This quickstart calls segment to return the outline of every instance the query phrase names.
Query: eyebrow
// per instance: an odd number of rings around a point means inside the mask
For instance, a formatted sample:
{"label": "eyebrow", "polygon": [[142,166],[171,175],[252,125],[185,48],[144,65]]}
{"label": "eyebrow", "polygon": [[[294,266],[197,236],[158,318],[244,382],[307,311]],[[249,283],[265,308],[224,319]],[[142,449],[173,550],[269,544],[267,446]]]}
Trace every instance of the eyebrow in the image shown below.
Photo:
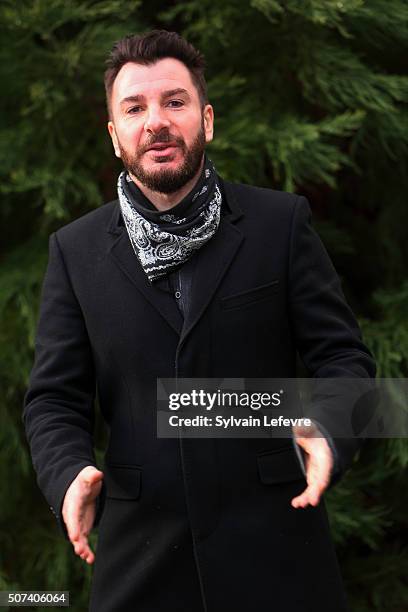
{"label": "eyebrow", "polygon": [[[161,93],[161,101],[169,97],[176,95],[181,95],[179,94],[185,95],[190,100],[190,96],[187,90],[183,88],[177,88],[175,89],[167,90]],[[128,103],[132,103],[141,102],[145,101],[145,96],[141,94],[136,94],[136,95],[125,97],[120,103],[121,108]]]}

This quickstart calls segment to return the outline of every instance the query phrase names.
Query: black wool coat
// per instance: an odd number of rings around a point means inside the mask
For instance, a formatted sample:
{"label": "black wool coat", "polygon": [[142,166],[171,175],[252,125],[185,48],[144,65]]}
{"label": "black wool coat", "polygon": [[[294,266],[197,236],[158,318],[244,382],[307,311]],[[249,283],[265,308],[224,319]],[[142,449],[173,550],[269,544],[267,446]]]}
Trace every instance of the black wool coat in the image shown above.
{"label": "black wool coat", "polygon": [[[177,377],[282,378],[295,377],[297,353],[313,377],[373,377],[376,369],[323,244],[311,226],[309,205],[304,196],[220,181],[227,207],[215,236],[197,252],[190,307],[184,323],[173,296],[150,285],[133,251],[116,201],[108,203],[56,231],[50,237],[48,266],[43,286],[34,365],[25,399],[23,417],[40,488],[59,521],[65,490],[83,467],[96,464],[93,448],[94,399],[97,393],[99,406],[110,432],[103,467],[105,478],[99,502],[98,540],[90,600],[91,612],[245,612],[249,610],[283,612],[343,612],[347,606],[323,501],[315,508],[293,509],[289,501],[303,490],[306,484],[290,439],[159,439],[156,434],[156,379]],[[356,449],[355,441],[334,439],[342,473],[348,467]]]}

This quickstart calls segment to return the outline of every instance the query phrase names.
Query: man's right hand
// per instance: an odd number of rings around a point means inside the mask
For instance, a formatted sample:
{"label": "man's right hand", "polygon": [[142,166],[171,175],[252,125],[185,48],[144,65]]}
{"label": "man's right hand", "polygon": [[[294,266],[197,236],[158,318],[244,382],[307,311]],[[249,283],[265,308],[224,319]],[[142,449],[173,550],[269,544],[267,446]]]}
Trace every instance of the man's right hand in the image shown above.
{"label": "man's right hand", "polygon": [[96,498],[100,493],[102,486],[103,472],[97,469],[93,466],[86,466],[79,473],[67,490],[64,499],[62,510],[62,514],[67,530],[69,538],[74,548],[76,554],[90,564],[94,562],[95,556],[88,543],[88,536],[92,528],[95,517]]}

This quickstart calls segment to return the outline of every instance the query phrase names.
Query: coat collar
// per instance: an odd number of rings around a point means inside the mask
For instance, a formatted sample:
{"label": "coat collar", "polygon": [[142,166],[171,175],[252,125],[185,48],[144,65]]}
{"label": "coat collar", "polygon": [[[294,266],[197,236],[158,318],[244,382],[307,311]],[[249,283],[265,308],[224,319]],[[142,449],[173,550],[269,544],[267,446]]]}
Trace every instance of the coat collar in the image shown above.
{"label": "coat collar", "polygon": [[235,196],[232,183],[224,181],[218,176],[221,191],[227,210],[221,217],[220,225],[215,234],[207,244],[200,248],[195,255],[197,259],[193,281],[191,302],[187,317],[183,322],[175,300],[172,295],[157,289],[148,279],[133,250],[121,217],[119,202],[115,203],[113,212],[107,226],[107,231],[114,238],[109,243],[108,255],[137,288],[151,304],[157,310],[180,337],[180,344],[183,343],[203,314],[233,259],[243,239],[243,234],[235,224],[243,215]]}
{"label": "coat collar", "polygon": [[[222,193],[223,199],[226,200],[229,210],[225,213],[224,218],[233,223],[237,221],[243,214],[242,210],[237,202],[234,191],[234,184],[223,180],[218,174],[217,179]],[[121,234],[125,224],[121,220],[121,212],[118,200],[114,200],[115,204],[113,208],[113,212],[108,222],[107,227],[107,232],[116,235]]]}

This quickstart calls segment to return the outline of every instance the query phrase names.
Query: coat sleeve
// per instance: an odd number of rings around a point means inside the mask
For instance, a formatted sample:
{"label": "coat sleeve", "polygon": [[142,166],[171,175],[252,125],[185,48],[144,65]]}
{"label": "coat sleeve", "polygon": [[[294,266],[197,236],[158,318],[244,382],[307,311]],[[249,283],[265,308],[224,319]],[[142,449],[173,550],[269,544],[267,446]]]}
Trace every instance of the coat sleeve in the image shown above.
{"label": "coat sleeve", "polygon": [[326,399],[318,398],[314,401],[308,414],[330,438],[335,447],[338,463],[338,472],[334,477],[335,482],[350,465],[354,455],[361,443],[361,439],[338,435],[342,431],[350,431],[349,425],[353,406],[344,399],[353,396],[354,391],[358,394],[358,379],[365,379],[363,388],[367,388],[367,378],[375,378],[376,368],[373,357],[362,341],[361,332],[355,316],[346,301],[341,287],[341,283],[326,250],[311,224],[311,210],[306,198],[298,196],[293,216],[290,246],[288,282],[290,318],[297,350],[310,376],[317,379],[330,379],[343,378],[352,379],[353,392],[335,397],[328,393]]}
{"label": "coat sleeve", "polygon": [[40,311],[35,340],[35,359],[24,401],[23,420],[38,484],[67,539],[67,533],[61,514],[63,500],[68,487],[82,469],[89,465],[96,466],[93,445],[95,378],[91,348],[83,316],[69,279],[56,233],[52,233],[49,240],[49,260],[42,288]]}

